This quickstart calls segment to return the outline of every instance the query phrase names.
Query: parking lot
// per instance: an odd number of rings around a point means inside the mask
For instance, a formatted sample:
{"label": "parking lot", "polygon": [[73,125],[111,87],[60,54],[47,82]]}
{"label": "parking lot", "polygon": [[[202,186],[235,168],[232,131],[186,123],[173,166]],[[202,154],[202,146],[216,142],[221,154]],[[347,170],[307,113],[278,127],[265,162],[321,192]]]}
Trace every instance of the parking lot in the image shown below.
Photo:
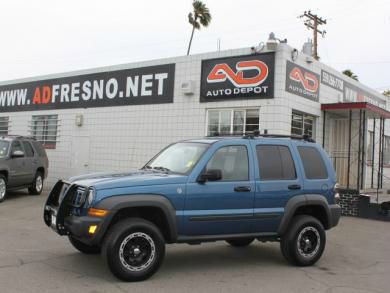
{"label": "parking lot", "polygon": [[328,232],[327,247],[322,259],[314,267],[300,268],[289,266],[282,257],[277,243],[254,243],[248,248],[241,249],[233,248],[222,242],[210,243],[196,246],[184,245],[168,245],[165,262],[158,273],[148,281],[137,283],[123,283],[113,277],[99,256],[83,255],[71,247],[66,238],[58,236],[45,226],[42,219],[42,210],[47,192],[40,196],[30,196],[23,192],[12,193],[0,206],[0,292],[171,292],[389,292],[390,254],[390,223],[343,217],[339,226]]}

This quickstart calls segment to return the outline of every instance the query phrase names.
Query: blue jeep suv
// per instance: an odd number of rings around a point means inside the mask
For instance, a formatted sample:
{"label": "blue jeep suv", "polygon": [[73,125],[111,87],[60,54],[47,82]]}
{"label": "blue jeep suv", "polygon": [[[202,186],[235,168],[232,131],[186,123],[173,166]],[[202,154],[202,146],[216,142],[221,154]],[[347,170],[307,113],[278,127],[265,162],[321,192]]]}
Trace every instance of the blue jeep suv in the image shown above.
{"label": "blue jeep suv", "polygon": [[83,253],[101,253],[113,274],[123,281],[138,281],[146,279],[157,271],[163,260],[165,252],[165,244],[174,243],[198,244],[202,242],[223,240],[235,247],[246,247],[255,240],[280,242],[281,252],[289,263],[300,266],[312,265],[320,258],[324,250],[326,238],[325,231],[337,225],[340,217],[339,196],[337,189],[335,173],[330,160],[324,150],[310,139],[292,139],[269,135],[257,136],[252,135],[243,137],[220,137],[181,141],[168,146],[153,158],[141,169],[134,172],[115,174],[99,173],[75,177],[67,181],[60,180],[54,187],[47,200],[44,210],[44,222],[61,235],[67,235],[72,245]]}

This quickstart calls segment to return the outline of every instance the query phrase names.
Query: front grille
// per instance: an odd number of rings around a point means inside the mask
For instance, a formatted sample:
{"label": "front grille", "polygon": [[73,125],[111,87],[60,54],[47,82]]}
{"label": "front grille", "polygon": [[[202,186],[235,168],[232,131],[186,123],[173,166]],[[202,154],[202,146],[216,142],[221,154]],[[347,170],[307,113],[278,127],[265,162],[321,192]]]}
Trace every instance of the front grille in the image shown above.
{"label": "front grille", "polygon": [[77,187],[71,201],[71,205],[74,207],[81,207],[84,203],[86,199],[87,189],[88,188],[82,187]]}

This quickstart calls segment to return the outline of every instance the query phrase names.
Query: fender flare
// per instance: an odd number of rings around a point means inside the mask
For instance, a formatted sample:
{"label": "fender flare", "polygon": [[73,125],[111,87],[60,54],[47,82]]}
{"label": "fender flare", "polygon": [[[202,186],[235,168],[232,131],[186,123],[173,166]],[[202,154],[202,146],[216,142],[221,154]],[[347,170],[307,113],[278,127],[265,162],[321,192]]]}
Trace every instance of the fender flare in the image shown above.
{"label": "fender flare", "polygon": [[168,224],[169,234],[169,241],[174,243],[177,239],[177,234],[176,211],[170,201],[165,197],[161,195],[155,194],[131,194],[127,195],[117,195],[106,198],[98,202],[95,208],[100,209],[104,209],[110,211],[106,224],[106,230],[116,213],[125,208],[150,207],[159,208],[164,214]]}
{"label": "fender flare", "polygon": [[321,195],[317,194],[303,194],[305,195],[300,195],[292,197],[287,203],[285,207],[285,211],[280,223],[278,230],[278,235],[283,235],[286,231],[297,209],[303,206],[318,206],[323,207],[325,211],[327,216],[326,220],[327,222],[325,229],[332,226],[331,219],[331,214],[328,203],[325,197]]}

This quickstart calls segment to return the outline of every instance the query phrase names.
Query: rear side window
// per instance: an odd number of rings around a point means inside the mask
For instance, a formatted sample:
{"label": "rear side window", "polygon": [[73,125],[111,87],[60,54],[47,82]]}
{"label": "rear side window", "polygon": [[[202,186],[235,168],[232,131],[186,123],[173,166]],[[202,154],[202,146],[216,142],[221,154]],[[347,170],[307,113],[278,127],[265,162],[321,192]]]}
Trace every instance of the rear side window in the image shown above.
{"label": "rear side window", "polygon": [[43,147],[39,142],[35,141],[32,142],[32,143],[34,147],[34,148],[37,152],[40,157],[46,157],[46,153]]}
{"label": "rear side window", "polygon": [[30,143],[26,141],[23,141],[22,143],[25,150],[26,156],[29,157],[33,157],[34,155],[34,151]]}
{"label": "rear side window", "polygon": [[273,145],[257,145],[256,148],[260,174],[260,180],[291,180],[296,179],[296,173],[294,163],[289,149],[287,146]]}
{"label": "rear side window", "polygon": [[313,147],[301,146],[299,146],[298,149],[304,168],[305,174],[307,179],[324,179],[328,178],[327,170],[321,155],[317,149]]}

